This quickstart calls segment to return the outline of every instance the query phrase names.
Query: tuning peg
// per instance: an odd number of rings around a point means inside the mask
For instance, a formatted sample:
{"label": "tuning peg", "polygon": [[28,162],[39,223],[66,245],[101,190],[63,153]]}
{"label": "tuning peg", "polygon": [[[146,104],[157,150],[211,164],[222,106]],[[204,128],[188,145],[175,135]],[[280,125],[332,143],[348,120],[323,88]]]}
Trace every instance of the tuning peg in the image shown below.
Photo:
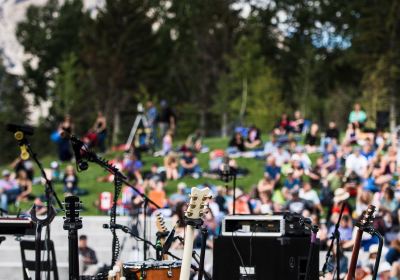
{"label": "tuning peg", "polygon": [[192,209],[196,208],[196,205],[192,204],[191,204],[188,206]]}
{"label": "tuning peg", "polygon": [[198,197],[197,195],[190,195],[190,198],[195,201],[199,198]]}
{"label": "tuning peg", "polygon": [[190,211],[186,211],[185,214],[189,217],[190,217],[194,214]]}

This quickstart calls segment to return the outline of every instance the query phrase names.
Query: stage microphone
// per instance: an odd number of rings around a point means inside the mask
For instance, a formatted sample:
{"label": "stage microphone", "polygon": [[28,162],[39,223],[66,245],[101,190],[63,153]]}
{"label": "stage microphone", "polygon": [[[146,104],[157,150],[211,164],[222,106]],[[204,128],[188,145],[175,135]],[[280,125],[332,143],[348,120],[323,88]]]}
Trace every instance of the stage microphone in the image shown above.
{"label": "stage microphone", "polygon": [[27,145],[27,142],[25,138],[25,135],[33,135],[33,128],[29,126],[24,125],[8,124],[7,123],[6,129],[7,127],[7,131],[15,133],[14,134],[14,138],[16,139],[20,149],[20,158],[23,160],[28,160],[30,156]]}
{"label": "stage microphone", "polygon": [[229,182],[231,175],[231,169],[229,165],[229,159],[230,158],[226,157],[220,167],[220,174],[221,180],[225,182]]}
{"label": "stage microphone", "polygon": [[122,230],[126,228],[127,227],[119,224],[103,224],[103,228],[108,229],[120,229]]}
{"label": "stage microphone", "polygon": [[167,237],[164,243],[162,250],[162,255],[167,253],[169,250],[171,246],[173,241],[175,240],[175,230],[177,223],[175,225]]}
{"label": "stage microphone", "polygon": [[71,141],[73,150],[74,152],[76,164],[76,168],[78,172],[87,170],[89,166],[87,162],[84,160],[83,159],[82,155],[83,149],[82,149],[84,145],[75,141]]}

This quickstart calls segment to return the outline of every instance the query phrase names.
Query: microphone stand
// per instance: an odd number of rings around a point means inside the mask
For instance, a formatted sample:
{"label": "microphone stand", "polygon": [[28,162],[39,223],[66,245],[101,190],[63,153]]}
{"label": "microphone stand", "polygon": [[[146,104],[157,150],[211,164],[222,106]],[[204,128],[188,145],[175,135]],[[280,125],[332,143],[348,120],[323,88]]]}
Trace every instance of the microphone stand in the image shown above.
{"label": "microphone stand", "polygon": [[203,280],[204,270],[204,263],[206,247],[206,244],[208,236],[208,232],[206,227],[201,227],[201,231],[202,239],[201,248],[200,259],[198,275],[198,280]]}
{"label": "microphone stand", "polygon": [[[229,159],[227,162],[223,163],[222,171],[221,169],[220,172],[220,176],[221,180],[227,184],[227,183],[231,180],[233,180],[233,215],[237,214],[236,213],[236,180],[237,176],[236,175],[237,171],[229,166]],[[226,189],[227,187],[227,185],[226,184]]]}
{"label": "microphone stand", "polygon": [[377,256],[374,264],[372,280],[376,280],[380,262],[382,251],[384,240],[383,236],[372,226],[370,226],[364,229],[364,230],[371,235],[377,237],[379,241]]}
{"label": "microphone stand", "polygon": [[318,261],[319,255],[319,251],[320,241],[318,237],[317,239],[317,234],[319,230],[318,226],[314,224],[311,228],[311,240],[306,270],[306,275],[305,280],[312,280],[313,278],[311,275],[311,268],[312,264],[316,261]]}
{"label": "microphone stand", "polygon": [[345,201],[342,201],[341,209],[340,212],[338,220],[335,226],[334,232],[332,234],[331,239],[332,241],[328,250],[324,264],[322,270],[323,275],[325,275],[327,267],[327,265],[332,253],[333,247],[336,240],[336,262],[337,280],[340,280],[340,234],[339,230],[340,222],[342,218],[344,210],[345,205]]}
{"label": "microphone stand", "polygon": [[50,258],[51,256],[49,248],[50,232],[50,224],[56,215],[56,211],[52,205],[52,198],[56,198],[55,199],[58,205],[61,210],[65,210],[64,209],[61,202],[57,196],[55,192],[51,181],[48,179],[43,167],[36,154],[33,150],[27,138],[22,139],[25,143],[29,154],[35,162],[41,172],[41,174],[45,181],[45,194],[47,207],[46,218],[41,220],[37,218],[36,213],[36,206],[34,205],[31,210],[32,221],[36,224],[35,261],[35,280],[41,280],[40,271],[40,260],[41,262],[40,254],[41,234],[42,226],[46,226],[46,234],[45,241],[47,256],[48,267],[46,280],[50,280],[50,269],[51,271]]}
{"label": "microphone stand", "polygon": [[[144,201],[146,208],[148,203],[150,203],[158,209],[162,208],[158,205],[145,194],[138,190],[137,188],[127,181],[127,177],[121,173],[119,169],[109,163],[106,159],[99,157],[96,153],[92,151],[79,139],[73,135],[66,133],[66,137],[70,140],[73,147],[81,147],[78,149],[81,154],[80,156],[90,162],[95,163],[107,171],[114,176],[114,180],[119,180],[114,182],[116,187],[115,190],[113,205],[112,210],[110,214],[110,224],[115,223],[116,217],[116,207],[118,195],[119,195],[120,187],[117,187],[117,183],[122,185],[122,183],[128,186],[133,189],[136,193],[140,195]],[[119,243],[115,234],[113,232],[113,249],[112,266],[114,266],[119,249]],[[146,212],[144,212],[144,223],[146,227]],[[144,258],[146,258],[146,248],[144,248]],[[144,237],[145,239],[146,230],[144,227]],[[148,209],[143,209],[146,211]]]}

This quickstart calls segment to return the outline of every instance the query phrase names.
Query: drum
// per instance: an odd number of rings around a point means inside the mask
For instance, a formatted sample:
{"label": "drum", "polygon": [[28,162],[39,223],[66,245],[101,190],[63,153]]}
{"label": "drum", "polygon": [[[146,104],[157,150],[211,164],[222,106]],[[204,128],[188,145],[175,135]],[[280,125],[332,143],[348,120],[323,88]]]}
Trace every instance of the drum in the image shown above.
{"label": "drum", "polygon": [[181,261],[142,261],[138,262],[128,262],[123,265],[123,273],[127,280],[140,280],[144,279],[149,280],[179,280],[180,273],[181,267]]}

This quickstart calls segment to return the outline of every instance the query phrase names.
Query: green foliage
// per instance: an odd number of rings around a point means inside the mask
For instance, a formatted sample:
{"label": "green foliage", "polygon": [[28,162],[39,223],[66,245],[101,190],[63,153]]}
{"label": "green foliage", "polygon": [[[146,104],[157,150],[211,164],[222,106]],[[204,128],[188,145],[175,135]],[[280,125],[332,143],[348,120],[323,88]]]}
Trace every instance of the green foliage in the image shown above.
{"label": "green foliage", "polygon": [[[222,93],[215,98],[215,108],[224,114],[228,110],[230,120],[240,124],[255,125],[263,129],[271,129],[276,119],[283,110],[283,102],[281,94],[281,86],[280,82],[274,75],[271,69],[266,63],[259,44],[261,33],[260,29],[256,28],[245,30],[234,48],[233,54],[227,57],[228,73],[222,77],[219,84],[219,88]],[[227,110],[227,104],[229,109]]]}
{"label": "green foliage", "polygon": [[64,57],[70,53],[76,52],[80,49],[79,38],[80,31],[87,15],[82,12],[83,6],[82,1],[78,0],[67,0],[60,6],[59,1],[55,0],[49,0],[43,7],[33,6],[29,7],[26,14],[26,20],[18,24],[16,34],[19,41],[23,46],[26,52],[31,56],[24,64],[25,74],[24,79],[24,83],[30,93],[33,93],[37,99],[46,99],[52,96],[52,90],[54,86],[55,76]]}
{"label": "green foliage", "polygon": [[[199,127],[205,134],[215,135],[218,131],[227,136],[233,126],[255,124],[264,130],[272,127],[278,115],[284,111],[290,114],[299,108],[306,117],[325,126],[329,120],[336,120],[342,128],[346,126],[348,111],[355,100],[360,100],[367,110],[372,125],[377,110],[396,109],[396,97],[400,81],[400,55],[398,48],[400,43],[399,2],[394,0],[369,2],[338,0],[282,0],[262,4],[245,0],[240,6],[236,0],[195,0],[191,1],[137,0],[106,0],[103,6],[93,18],[83,11],[82,0],[68,0],[61,3],[56,0],[49,0],[43,7],[29,7],[26,19],[17,26],[17,37],[30,57],[24,62],[25,73],[22,79],[25,91],[35,94],[36,100],[49,99],[52,103],[53,122],[67,113],[73,115],[80,133],[87,130],[93,121],[95,111],[103,110],[108,120],[111,144],[122,143],[129,132],[135,113],[136,103],[148,100],[166,100],[176,108],[179,123],[177,138],[183,138]],[[332,110],[339,101],[343,106]],[[243,17],[243,6],[248,13]]]}
{"label": "green foliage", "polygon": [[255,125],[265,131],[270,131],[276,123],[279,116],[284,110],[284,106],[281,93],[281,86],[280,81],[276,79],[269,68],[265,68],[258,76],[254,77],[253,81],[249,86],[249,98],[247,109],[246,124],[251,125]]}

